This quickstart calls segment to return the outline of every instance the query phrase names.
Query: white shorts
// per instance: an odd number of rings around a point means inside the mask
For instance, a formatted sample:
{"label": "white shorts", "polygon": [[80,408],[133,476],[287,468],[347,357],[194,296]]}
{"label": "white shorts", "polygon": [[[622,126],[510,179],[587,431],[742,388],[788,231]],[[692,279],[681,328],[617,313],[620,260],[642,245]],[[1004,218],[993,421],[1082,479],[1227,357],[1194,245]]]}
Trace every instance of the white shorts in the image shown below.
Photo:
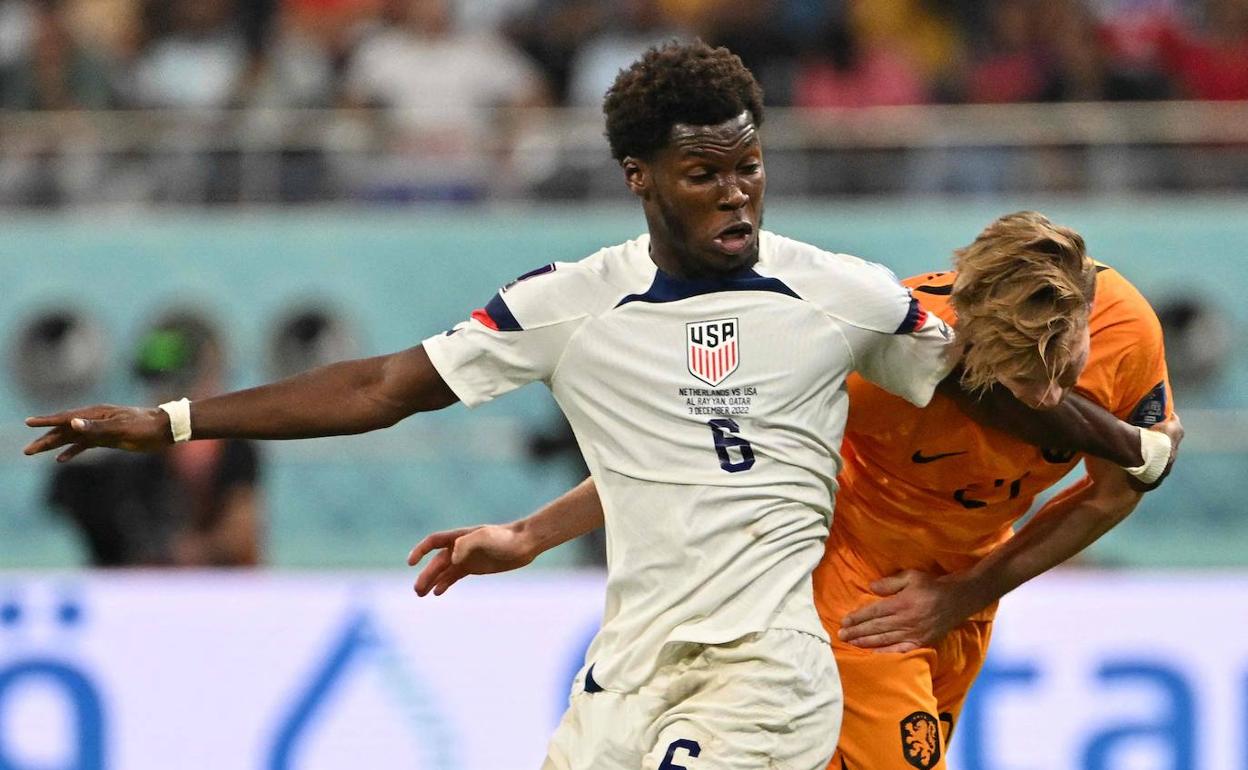
{"label": "white shorts", "polygon": [[580,687],[572,694],[570,705],[552,739],[542,770],[825,770],[835,748],[841,720],[842,692],[831,648],[827,642],[801,631],[769,630],[723,645],[672,644],[651,681],[635,692],[587,691]]}

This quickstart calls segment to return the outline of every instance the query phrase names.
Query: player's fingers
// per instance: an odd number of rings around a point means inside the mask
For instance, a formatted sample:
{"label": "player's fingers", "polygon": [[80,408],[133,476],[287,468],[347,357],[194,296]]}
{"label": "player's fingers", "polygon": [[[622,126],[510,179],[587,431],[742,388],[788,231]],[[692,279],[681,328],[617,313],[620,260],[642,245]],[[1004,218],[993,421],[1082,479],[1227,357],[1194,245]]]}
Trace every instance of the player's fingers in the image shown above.
{"label": "player's fingers", "polygon": [[899,631],[892,631],[890,632],[874,634],[858,638],[849,642],[854,646],[865,649],[878,650],[903,643],[907,641],[905,634]]}
{"label": "player's fingers", "polygon": [[415,584],[415,589],[418,595],[425,596],[437,583],[440,577],[450,565],[450,557],[448,551],[444,550],[436,555],[420,573]]}
{"label": "player's fingers", "polygon": [[877,601],[852,611],[845,616],[842,621],[842,627],[848,627],[891,614],[893,610],[890,604],[886,601]]}
{"label": "player's fingers", "polygon": [[52,428],[51,430],[28,444],[22,451],[27,454],[37,454],[61,447],[74,441],[70,433],[61,428]]}
{"label": "player's fingers", "polygon": [[440,548],[449,548],[461,537],[481,527],[478,525],[460,528],[432,533],[415,546],[409,554],[408,562],[409,566],[414,566],[429,553]]}
{"label": "player's fingers", "polygon": [[872,648],[873,652],[880,653],[907,653],[919,649],[920,645],[912,641],[907,641],[900,643],[876,648]]}
{"label": "player's fingers", "polygon": [[62,412],[52,415],[32,416],[25,419],[25,425],[29,427],[53,427],[61,425],[67,422],[70,413]]}
{"label": "player's fingers", "polygon": [[438,548],[446,547],[447,543],[444,536],[448,534],[444,532],[437,532],[429,535],[411,549],[406,563],[410,566],[414,566],[418,563],[429,553]]}
{"label": "player's fingers", "polygon": [[838,637],[843,641],[850,641],[879,634],[898,630],[898,619],[894,616],[884,616],[843,627],[838,632]]}
{"label": "player's fingers", "polygon": [[903,572],[873,581],[869,586],[871,591],[877,595],[886,596],[896,594],[906,587],[910,582],[910,572]]}
{"label": "player's fingers", "polygon": [[60,463],[67,462],[82,453],[91,448],[88,444],[78,443],[72,445],[57,456],[56,461]]}
{"label": "player's fingers", "polygon": [[450,587],[467,574],[464,570],[451,569],[447,571],[435,587],[433,592],[435,596],[442,596]]}

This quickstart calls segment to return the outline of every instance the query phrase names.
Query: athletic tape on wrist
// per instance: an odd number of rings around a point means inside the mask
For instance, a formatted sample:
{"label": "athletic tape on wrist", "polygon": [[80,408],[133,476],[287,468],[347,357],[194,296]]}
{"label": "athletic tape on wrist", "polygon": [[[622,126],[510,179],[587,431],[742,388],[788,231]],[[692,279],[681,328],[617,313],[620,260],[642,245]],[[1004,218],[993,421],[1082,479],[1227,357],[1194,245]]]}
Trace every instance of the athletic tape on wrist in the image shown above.
{"label": "athletic tape on wrist", "polygon": [[190,440],[192,435],[190,408],[190,401],[185,397],[179,400],[160,404],[159,408],[169,414],[172,437],[175,443],[182,443]]}
{"label": "athletic tape on wrist", "polygon": [[1172,445],[1171,439],[1167,434],[1157,431],[1139,428],[1141,436],[1141,451],[1144,461],[1140,466],[1124,469],[1145,484],[1152,484],[1162,475],[1169,461]]}

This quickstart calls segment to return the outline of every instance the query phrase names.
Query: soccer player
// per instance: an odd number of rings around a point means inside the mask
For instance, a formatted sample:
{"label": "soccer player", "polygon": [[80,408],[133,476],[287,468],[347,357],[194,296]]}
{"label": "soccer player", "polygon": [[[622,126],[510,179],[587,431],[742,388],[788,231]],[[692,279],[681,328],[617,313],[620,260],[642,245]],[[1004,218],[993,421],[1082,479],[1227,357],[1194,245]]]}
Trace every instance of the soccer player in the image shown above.
{"label": "soccer player", "polygon": [[[825,555],[815,573],[816,603],[833,642],[844,690],[845,716],[833,769],[940,768],[951,728],[985,655],[996,600],[1014,587],[1073,556],[1130,513],[1143,492],[1124,470],[1088,456],[1086,477],[1044,507],[1013,539],[1011,529],[1040,491],[1058,482],[1081,458],[1074,453],[1033,447],[968,419],[954,399],[939,394],[925,410],[905,403],[851,374],[850,407],[835,513]],[[907,280],[925,310],[957,323],[959,344],[966,349],[962,379],[974,391],[1000,383],[1034,407],[1053,408],[1074,385],[1136,426],[1153,427],[1173,416],[1159,323],[1144,299],[1119,273],[1087,258],[1082,237],[1031,211],[997,219],[957,256],[957,271],[927,274]],[[509,525],[465,528],[431,535],[412,551],[410,564],[441,548],[417,580],[417,592],[441,594],[463,576],[518,568],[549,548],[595,527],[602,511],[590,480],[534,515]],[[1164,426],[1178,440],[1182,436],[1175,417]]]}
{"label": "soccer player", "polygon": [[[925,404],[951,367],[949,331],[881,267],[761,231],[765,178],[758,128],[763,117],[760,89],[747,69],[729,51],[695,43],[653,48],[616,79],[604,102],[609,145],[645,215],[648,233],[574,263],[555,263],[520,277],[455,328],[401,353],[323,367],[285,381],[195,402],[171,402],[154,409],[93,406],[30,419],[28,425],[51,429],[27,447],[29,455],[66,446],[58,458],[67,460],[95,445],[147,451],[190,438],[288,439],[370,431],[459,400],[473,407],[535,380],[547,383],[572,425],[604,505],[610,563],[605,618],[544,765],[550,769],[676,768],[693,756],[703,770],[772,766],[816,770],[832,756],[841,710],[835,664],[813,600],[811,572],[823,554],[847,403],[844,380],[852,369],[914,404]],[[1154,468],[1170,453],[1143,440],[1139,431],[1094,413],[1061,415],[1043,428],[1061,433],[1063,446],[1096,447],[1120,465]]]}
{"label": "soccer player", "polygon": [[[833,770],[944,769],[947,744],[967,694],[985,658],[998,599],[1015,587],[1074,556],[1130,514],[1143,493],[1121,469],[1091,456],[1085,459],[1086,476],[1045,505],[1014,535],[1013,526],[1029,510],[1036,496],[1062,479],[1081,458],[1069,452],[1036,448],[968,421],[948,399],[937,397],[925,410],[912,408],[858,378],[850,377],[851,410],[843,450],[845,465],[826,553],[815,574],[816,604],[831,634],[845,693],[845,716]],[[957,324],[960,340],[974,340],[964,359],[964,383],[975,390],[999,380],[1025,400],[1043,406],[1073,386],[1130,424],[1168,429],[1177,443],[1182,431],[1174,415],[1160,323],[1146,300],[1117,270],[1094,262],[1095,291],[1090,317],[1070,334],[1057,333],[1047,349],[1048,366],[1039,372],[1014,363],[1008,330],[1051,323],[1025,285],[1013,278],[1047,254],[1031,254],[1020,266],[1015,253],[1032,251],[1041,230],[1066,253],[1083,255],[1083,239],[1028,212],[1001,218],[956,255],[955,272],[922,275],[905,281],[926,310]]]}

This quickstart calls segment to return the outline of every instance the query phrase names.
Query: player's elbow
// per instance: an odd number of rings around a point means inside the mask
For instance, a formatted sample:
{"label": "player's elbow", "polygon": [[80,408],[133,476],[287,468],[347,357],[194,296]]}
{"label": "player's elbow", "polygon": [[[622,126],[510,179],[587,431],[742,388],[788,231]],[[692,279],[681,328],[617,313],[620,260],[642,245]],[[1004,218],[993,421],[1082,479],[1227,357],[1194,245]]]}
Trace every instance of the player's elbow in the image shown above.
{"label": "player's elbow", "polygon": [[1114,490],[1111,494],[1104,496],[1097,507],[1106,529],[1112,528],[1127,518],[1135,509],[1143,497],[1143,493],[1129,487],[1123,487]]}
{"label": "player's elbow", "polygon": [[388,428],[393,426],[411,414],[412,410],[408,409],[401,399],[386,389],[383,383],[376,382],[360,389],[352,409],[355,415],[356,433],[361,433]]}

